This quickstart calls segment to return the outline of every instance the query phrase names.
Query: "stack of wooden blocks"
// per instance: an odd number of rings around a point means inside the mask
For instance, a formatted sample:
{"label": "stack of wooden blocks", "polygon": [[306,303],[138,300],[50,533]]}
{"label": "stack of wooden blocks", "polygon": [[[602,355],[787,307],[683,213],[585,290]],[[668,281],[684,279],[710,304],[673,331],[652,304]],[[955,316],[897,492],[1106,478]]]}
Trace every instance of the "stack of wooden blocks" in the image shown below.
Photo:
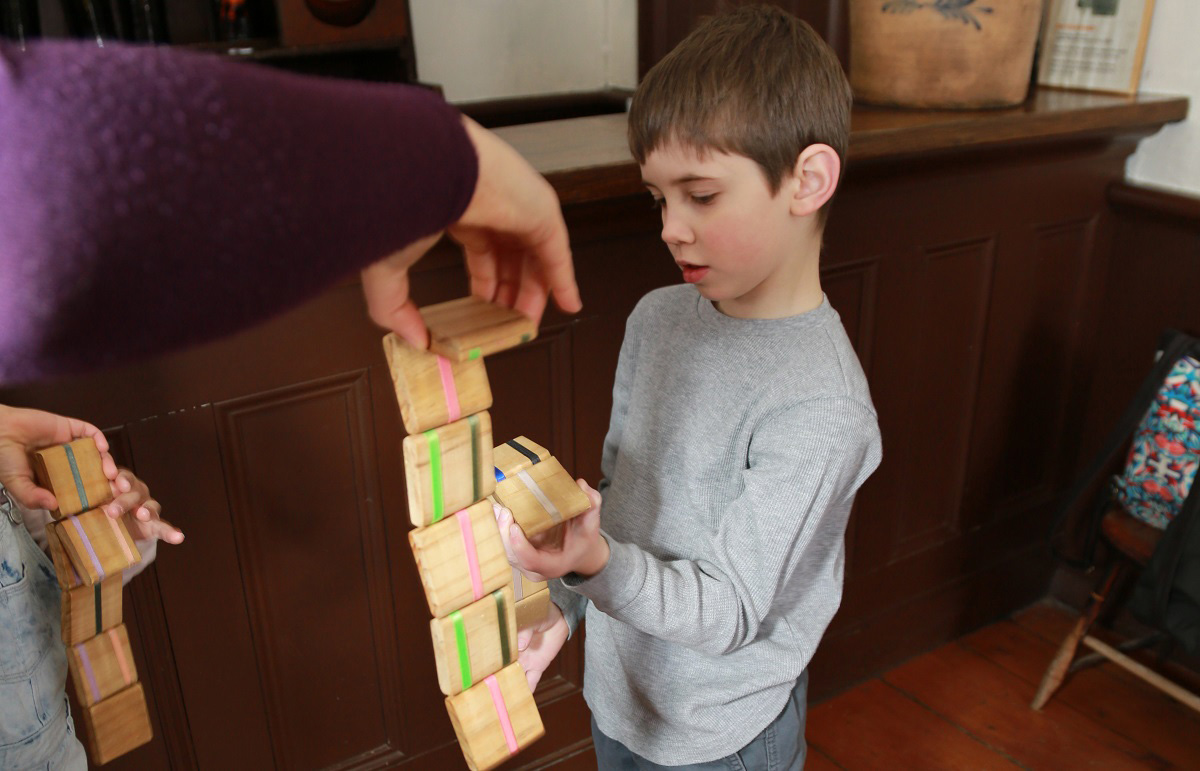
{"label": "stack of wooden blocks", "polygon": [[536,325],[520,313],[473,298],[463,298],[421,310],[431,336],[430,351],[418,351],[391,334],[383,339],[406,432],[403,449],[412,530],[408,537],[432,616],[431,629],[439,685],[468,766],[475,771],[492,769],[545,734],[527,679],[517,660],[517,630],[544,619],[550,594],[544,583],[530,582],[509,566],[493,512],[492,500],[510,508],[527,535],[553,538],[554,527],[588,509],[588,499],[557,460],[539,446],[522,437],[493,448],[491,417],[492,395],[482,357],[526,342],[536,335]]}
{"label": "stack of wooden blocks", "polygon": [[99,507],[112,500],[110,485],[102,470],[100,453],[92,439],[87,438],[34,453],[34,468],[40,484],[55,494],[59,508],[51,513],[55,520],[47,528],[47,536],[62,595],[61,634],[67,649],[69,670],[87,730],[89,756],[94,764],[102,764],[150,741],[152,734],[144,693],[139,683],[122,614],[123,570],[142,561],[135,542],[121,520],[108,517]]}

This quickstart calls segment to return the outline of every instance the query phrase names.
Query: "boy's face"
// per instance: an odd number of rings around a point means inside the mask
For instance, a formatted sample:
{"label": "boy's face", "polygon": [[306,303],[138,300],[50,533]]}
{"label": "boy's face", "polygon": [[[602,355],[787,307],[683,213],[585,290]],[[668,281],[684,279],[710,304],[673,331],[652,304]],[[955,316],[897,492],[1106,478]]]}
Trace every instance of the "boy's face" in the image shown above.
{"label": "boy's face", "polygon": [[794,177],[786,175],[777,194],[772,194],[759,164],[744,156],[710,150],[702,155],[689,146],[669,141],[649,154],[641,168],[643,181],[662,211],[662,237],[683,273],[683,278],[727,315],[744,318],[765,318],[791,315],[788,307],[803,261],[797,259],[800,221],[789,210]]}

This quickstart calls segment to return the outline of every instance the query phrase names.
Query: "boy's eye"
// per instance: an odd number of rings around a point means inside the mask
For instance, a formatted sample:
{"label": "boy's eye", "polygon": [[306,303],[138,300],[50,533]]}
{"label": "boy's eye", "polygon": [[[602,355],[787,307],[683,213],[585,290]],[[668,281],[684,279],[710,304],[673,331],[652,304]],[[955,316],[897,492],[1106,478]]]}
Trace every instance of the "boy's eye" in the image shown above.
{"label": "boy's eye", "polygon": [[666,205],[665,198],[662,197],[652,196],[651,208],[656,209],[660,209],[665,208]]}
{"label": "boy's eye", "polygon": [[700,195],[692,195],[691,198],[694,203],[701,205],[710,205],[715,199],[717,194],[713,193],[714,194]]}

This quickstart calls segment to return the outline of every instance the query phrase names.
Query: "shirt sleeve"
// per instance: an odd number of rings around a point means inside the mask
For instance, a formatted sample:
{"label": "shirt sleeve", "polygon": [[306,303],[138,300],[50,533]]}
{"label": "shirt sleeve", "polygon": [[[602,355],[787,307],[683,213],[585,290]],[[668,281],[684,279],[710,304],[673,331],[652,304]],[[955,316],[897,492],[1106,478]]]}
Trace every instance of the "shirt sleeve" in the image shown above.
{"label": "shirt sleeve", "polygon": [[106,45],[103,49],[77,41],[40,41],[21,51],[0,42],[0,303],[6,319],[0,327],[0,382],[11,382],[111,365],[208,340],[249,326],[296,305],[369,264],[457,221],[474,192],[478,163],[458,113],[433,92],[415,87],[313,77],[168,47]]}
{"label": "shirt sleeve", "polygon": [[755,640],[761,623],[775,609],[785,612],[793,598],[816,591],[829,595],[822,605],[824,618],[811,618],[806,627],[823,632],[840,602],[844,530],[855,492],[878,464],[881,452],[875,415],[865,407],[847,398],[835,397],[797,405],[765,420],[751,441],[748,466],[743,473],[744,491],[729,505],[714,536],[709,560],[661,560],[636,545],[609,540],[611,556],[603,571],[586,580],[565,578],[563,583],[593,602],[597,609],[652,636],[672,641],[709,655],[727,654]]}

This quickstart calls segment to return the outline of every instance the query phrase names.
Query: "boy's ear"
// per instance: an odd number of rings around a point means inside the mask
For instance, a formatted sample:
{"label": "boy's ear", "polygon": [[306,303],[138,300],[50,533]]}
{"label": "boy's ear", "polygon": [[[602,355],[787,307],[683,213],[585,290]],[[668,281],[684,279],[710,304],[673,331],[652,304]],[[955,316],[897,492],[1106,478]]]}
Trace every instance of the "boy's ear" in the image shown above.
{"label": "boy's ear", "polygon": [[805,216],[816,213],[833,195],[839,182],[841,169],[841,160],[832,147],[824,144],[812,144],[805,148],[798,157],[794,170],[794,183],[792,187],[791,213],[796,216]]}

